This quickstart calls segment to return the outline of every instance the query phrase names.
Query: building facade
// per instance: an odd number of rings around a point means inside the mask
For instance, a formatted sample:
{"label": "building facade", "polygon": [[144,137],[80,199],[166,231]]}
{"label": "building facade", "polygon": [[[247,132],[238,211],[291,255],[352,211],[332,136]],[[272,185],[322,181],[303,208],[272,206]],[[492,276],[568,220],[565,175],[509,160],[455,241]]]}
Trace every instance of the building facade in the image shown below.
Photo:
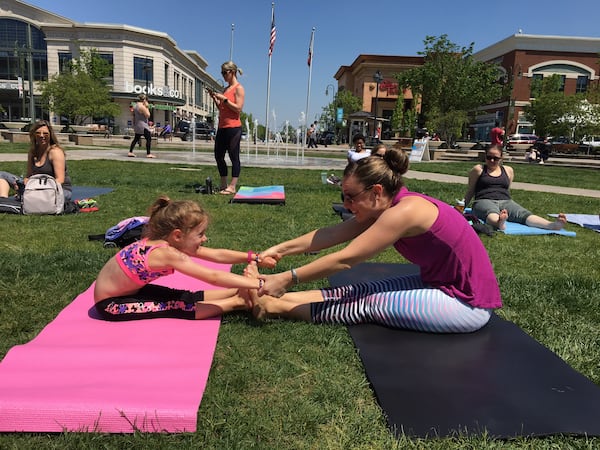
{"label": "building facade", "polygon": [[413,96],[410,90],[406,90],[401,94],[395,75],[400,72],[423,64],[423,57],[415,56],[402,56],[370,55],[360,54],[350,66],[341,66],[334,76],[338,83],[338,91],[348,90],[354,95],[362,100],[362,111],[350,116],[348,126],[350,137],[357,132],[361,132],[366,136],[374,136],[380,128],[380,138],[387,139],[393,137],[390,120],[394,112],[399,97],[403,97],[405,104],[403,109],[408,110],[412,109]]}
{"label": "building facade", "polygon": [[507,134],[524,133],[535,133],[533,125],[525,119],[524,110],[531,102],[535,95],[532,91],[532,80],[557,75],[562,78],[562,88],[566,96],[586,92],[591,85],[598,82],[600,69],[600,38],[584,37],[529,35],[520,33],[511,36],[474,54],[475,59],[482,61],[497,63],[504,72],[503,80],[512,85],[510,96],[498,103],[483,106],[475,121],[471,124],[472,138],[476,140],[487,140],[491,129],[497,123],[505,127]]}
{"label": "building facade", "polygon": [[90,120],[111,121],[115,132],[124,132],[133,126],[130,107],[140,93],[146,93],[153,107],[151,119],[157,126],[174,125],[180,120],[194,118],[199,121],[213,121],[215,112],[213,103],[204,87],[219,88],[217,81],[206,72],[207,62],[196,51],[185,51],[179,48],[174,40],[165,33],[124,25],[79,23],[16,0],[0,0],[0,103],[4,110],[2,121],[30,120],[43,118],[59,125],[62,120],[51,111],[44,110],[39,100],[41,82],[60,72],[67,61],[78,58],[81,51],[94,49],[104,59],[112,65],[113,69],[108,81],[111,91],[112,101],[120,106],[121,113],[115,118],[94,118]]}
{"label": "building facade", "polygon": [[[600,63],[600,38],[533,35],[520,34],[516,34],[475,53],[474,57],[480,61],[496,63],[500,68],[499,80],[510,83],[512,87],[509,97],[493,104],[481,106],[464,137],[479,141],[488,141],[490,129],[497,123],[505,127],[507,134],[535,132],[532,124],[525,119],[524,109],[532,101],[531,81],[556,74],[562,77],[565,95],[585,92],[594,83],[599,83]],[[382,129],[391,132],[389,121],[394,111],[399,94],[395,74],[423,64],[424,57],[368,55],[359,55],[350,66],[341,66],[334,76],[338,83],[338,90],[349,90],[363,101],[363,111],[356,114],[358,118],[349,126],[368,135],[373,135],[374,117],[381,118]],[[402,93],[405,102],[404,110],[412,109],[412,93],[408,90]],[[382,81],[378,84],[373,77],[379,71],[382,75]]]}

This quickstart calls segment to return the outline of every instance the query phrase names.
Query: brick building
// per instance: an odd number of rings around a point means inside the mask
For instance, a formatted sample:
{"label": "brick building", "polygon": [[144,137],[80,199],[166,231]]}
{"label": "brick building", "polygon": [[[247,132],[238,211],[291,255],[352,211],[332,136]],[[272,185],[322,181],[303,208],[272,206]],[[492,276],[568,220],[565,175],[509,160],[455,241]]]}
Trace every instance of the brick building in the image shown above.
{"label": "brick building", "polygon": [[[592,83],[598,83],[600,71],[600,38],[515,34],[473,54],[477,60],[497,63],[504,73],[504,79],[513,86],[510,96],[494,104],[482,105],[477,117],[469,127],[469,137],[473,140],[487,140],[491,129],[496,122],[505,126],[508,134],[533,132],[533,126],[525,120],[523,110],[531,102],[531,80],[557,74],[562,77],[565,94],[569,95],[586,91]],[[379,118],[384,131],[390,131],[389,121],[395,108],[399,92],[394,75],[410,68],[423,64],[423,57],[408,56],[359,55],[350,66],[341,66],[334,76],[338,83],[338,90],[348,89],[363,101],[363,112],[358,114],[359,120],[348,126],[363,127],[359,130],[371,136],[375,117]],[[405,109],[411,108],[413,100],[411,92],[407,90],[404,94]],[[383,75],[378,87],[374,77],[378,70]]]}

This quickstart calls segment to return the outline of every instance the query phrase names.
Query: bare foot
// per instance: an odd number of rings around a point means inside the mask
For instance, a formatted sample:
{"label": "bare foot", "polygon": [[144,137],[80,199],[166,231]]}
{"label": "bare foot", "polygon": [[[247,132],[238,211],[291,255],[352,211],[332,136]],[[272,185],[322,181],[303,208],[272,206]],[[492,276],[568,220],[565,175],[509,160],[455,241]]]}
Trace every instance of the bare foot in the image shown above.
{"label": "bare foot", "polygon": [[276,304],[279,299],[269,296],[265,295],[260,298],[256,290],[250,290],[249,292],[252,305],[252,313],[255,319],[259,320],[263,320],[271,318],[278,318],[279,314],[276,310]]}
{"label": "bare foot", "polygon": [[503,209],[499,214],[498,225],[498,229],[500,230],[504,230],[506,227],[506,222],[508,218],[508,213],[506,209]]}
{"label": "bare foot", "polygon": [[566,215],[563,213],[559,213],[555,221],[551,224],[550,229],[557,230],[558,230],[562,229],[565,225],[567,221]]}
{"label": "bare foot", "polygon": [[250,290],[248,289],[240,288],[238,292],[239,297],[243,299],[245,307],[242,309],[248,310],[252,309],[253,305],[252,300],[250,294]]}

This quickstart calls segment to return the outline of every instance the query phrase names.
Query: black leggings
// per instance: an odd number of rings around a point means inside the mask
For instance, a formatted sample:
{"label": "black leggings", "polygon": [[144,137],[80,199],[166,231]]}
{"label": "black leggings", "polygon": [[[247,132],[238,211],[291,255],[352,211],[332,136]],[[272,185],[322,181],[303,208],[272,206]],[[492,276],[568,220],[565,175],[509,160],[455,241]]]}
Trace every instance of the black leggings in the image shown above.
{"label": "black leggings", "polygon": [[174,289],[156,285],[144,285],[137,293],[130,296],[108,298],[96,303],[95,308],[103,319],[109,321],[124,321],[157,318],[170,318],[195,319],[195,303],[204,301],[204,291],[193,292],[185,290]]}
{"label": "black leggings", "polygon": [[[144,129],[144,131],[143,135],[146,140],[146,150],[147,154],[151,154],[151,135],[150,130],[146,129]],[[133,152],[134,149],[136,144],[140,142],[142,135],[143,134],[138,134],[136,133],[132,142],[130,146],[130,152]]]}
{"label": "black leggings", "polygon": [[242,127],[237,127],[233,128],[218,128],[215,139],[214,154],[220,176],[225,178],[228,174],[228,169],[225,160],[225,155],[227,152],[232,163],[232,177],[238,178],[241,172],[240,153],[240,148],[242,131]]}

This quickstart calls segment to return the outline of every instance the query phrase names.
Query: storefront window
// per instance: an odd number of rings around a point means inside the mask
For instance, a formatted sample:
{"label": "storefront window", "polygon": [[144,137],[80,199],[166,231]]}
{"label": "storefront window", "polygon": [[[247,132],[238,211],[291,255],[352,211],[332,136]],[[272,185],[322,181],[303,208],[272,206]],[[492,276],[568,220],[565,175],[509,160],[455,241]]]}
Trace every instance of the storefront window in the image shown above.
{"label": "storefront window", "polygon": [[134,83],[144,85],[148,84],[153,83],[153,61],[151,58],[139,57],[134,57]]}
{"label": "storefront window", "polygon": [[[0,19],[0,79],[17,79],[17,77],[28,78],[29,70],[29,61],[31,60],[33,71],[33,77],[35,81],[46,80],[48,76],[47,67],[47,49],[45,40],[45,36],[38,28],[25,22],[13,19]],[[31,49],[29,46],[28,34],[30,34],[31,44]]]}

